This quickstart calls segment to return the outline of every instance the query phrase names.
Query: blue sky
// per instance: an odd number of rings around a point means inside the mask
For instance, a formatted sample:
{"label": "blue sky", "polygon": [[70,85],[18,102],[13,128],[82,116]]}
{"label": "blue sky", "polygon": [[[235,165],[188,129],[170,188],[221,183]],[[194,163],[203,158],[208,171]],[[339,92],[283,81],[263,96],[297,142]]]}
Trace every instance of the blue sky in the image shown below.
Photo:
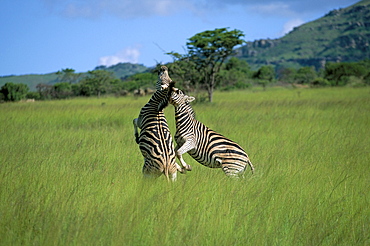
{"label": "blue sky", "polygon": [[321,17],[331,10],[346,7],[359,1],[353,0],[234,0],[0,0],[0,76],[8,75],[41,74],[54,72],[66,68],[71,68],[79,72],[85,72],[93,69],[100,64],[108,66],[121,62],[139,63],[148,66],[154,66],[157,62],[166,63],[173,59],[163,53],[173,51],[183,53],[188,38],[200,32],[226,27],[241,30],[245,35],[244,39],[249,42],[257,39],[278,38],[288,32],[294,27]]}

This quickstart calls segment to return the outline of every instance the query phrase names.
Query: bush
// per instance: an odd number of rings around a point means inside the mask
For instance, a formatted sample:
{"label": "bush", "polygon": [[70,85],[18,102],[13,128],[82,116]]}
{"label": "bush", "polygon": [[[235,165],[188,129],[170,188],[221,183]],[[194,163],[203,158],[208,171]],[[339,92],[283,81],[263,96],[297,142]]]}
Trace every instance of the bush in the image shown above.
{"label": "bush", "polygon": [[294,79],[295,83],[302,84],[308,84],[312,81],[317,77],[316,71],[315,71],[314,67],[303,67],[299,69],[298,69],[294,77]]}
{"label": "bush", "polygon": [[157,80],[157,75],[150,73],[138,73],[140,74],[136,74],[129,77],[123,82],[123,85],[121,89],[131,92],[137,89],[150,88],[155,88],[155,84]]}
{"label": "bush", "polygon": [[58,83],[54,84],[54,98],[61,99],[63,99],[71,97],[73,94],[72,87],[71,89],[71,84],[66,82],[60,82],[62,83]]}
{"label": "bush", "polygon": [[370,71],[364,78],[364,82],[366,85],[370,85]]}
{"label": "bush", "polygon": [[368,70],[366,66],[362,62],[358,63],[354,62],[352,63],[348,63],[342,62],[344,63],[327,63],[325,68],[324,77],[330,81],[332,85],[338,86],[347,84],[352,76],[360,78],[362,78],[366,76]]}
{"label": "bush", "polygon": [[31,99],[40,100],[41,98],[41,97],[40,93],[36,92],[28,92],[26,96],[27,99]]}
{"label": "bush", "polygon": [[366,85],[363,79],[360,78],[355,76],[349,76],[347,77],[346,78],[346,85],[352,87],[365,87]]}
{"label": "bush", "polygon": [[318,87],[329,86],[331,85],[329,81],[327,79],[320,77],[315,78],[311,83],[310,82],[311,87]]}
{"label": "bush", "polygon": [[250,78],[248,78],[246,74],[240,71],[236,70],[232,69],[234,70],[224,70],[220,72],[217,78],[217,88],[218,88],[224,91],[227,91],[235,89],[245,89],[251,87]]}
{"label": "bush", "polygon": [[11,83],[7,83],[1,87],[0,94],[1,92],[5,101],[19,101],[25,98],[29,88],[26,84],[16,84],[9,82]]}

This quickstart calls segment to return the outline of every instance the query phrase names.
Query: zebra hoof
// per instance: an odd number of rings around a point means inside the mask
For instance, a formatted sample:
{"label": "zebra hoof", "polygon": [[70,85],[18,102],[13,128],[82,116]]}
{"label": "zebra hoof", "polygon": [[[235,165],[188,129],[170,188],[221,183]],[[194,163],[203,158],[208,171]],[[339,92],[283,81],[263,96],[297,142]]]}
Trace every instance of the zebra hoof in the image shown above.
{"label": "zebra hoof", "polygon": [[187,170],[185,169],[181,169],[178,171],[182,174],[186,174]]}
{"label": "zebra hoof", "polygon": [[189,165],[187,165],[186,170],[188,171],[192,171],[192,167]]}

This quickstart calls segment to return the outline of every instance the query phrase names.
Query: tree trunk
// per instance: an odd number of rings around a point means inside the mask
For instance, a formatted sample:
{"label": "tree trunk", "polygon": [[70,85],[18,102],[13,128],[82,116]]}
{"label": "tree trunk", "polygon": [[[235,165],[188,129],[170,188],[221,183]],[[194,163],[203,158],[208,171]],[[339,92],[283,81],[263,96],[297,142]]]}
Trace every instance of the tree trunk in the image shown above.
{"label": "tree trunk", "polygon": [[208,90],[208,94],[209,102],[212,102],[213,100],[213,89],[209,88]]}
{"label": "tree trunk", "polygon": [[212,102],[213,100],[213,93],[215,81],[215,77],[216,73],[214,70],[214,68],[212,68],[212,74],[211,74],[209,79],[210,79],[209,83],[208,84],[208,92],[209,102]]}

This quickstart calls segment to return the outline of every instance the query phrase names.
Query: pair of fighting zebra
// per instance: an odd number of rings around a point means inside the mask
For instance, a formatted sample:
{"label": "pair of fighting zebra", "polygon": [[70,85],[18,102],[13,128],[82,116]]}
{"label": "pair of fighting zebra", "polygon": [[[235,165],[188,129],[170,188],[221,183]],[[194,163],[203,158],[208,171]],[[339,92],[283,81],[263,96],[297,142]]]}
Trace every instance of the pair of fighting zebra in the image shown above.
{"label": "pair of fighting zebra", "polygon": [[[156,91],[152,96],[149,101],[141,110],[138,118],[133,121],[135,133],[135,139],[144,158],[143,175],[148,176],[157,177],[164,174],[168,180],[176,181],[177,171],[184,173],[191,170],[191,166],[184,161],[182,155],[187,153],[202,165],[212,168],[221,168],[227,176],[234,177],[238,177],[244,173],[245,169],[249,166],[253,172],[254,168],[248,156],[240,145],[210,129],[200,122],[195,119],[195,114],[190,104],[195,98],[185,95],[184,92],[174,87],[174,83],[168,74],[168,70],[166,66],[162,66],[159,74],[159,78],[156,87]],[[175,149],[173,143],[169,128],[163,111],[169,102],[175,109],[176,130],[175,139],[177,145]],[[181,165],[176,164],[176,156],[179,160]],[[142,129],[139,135],[138,128]]]}

